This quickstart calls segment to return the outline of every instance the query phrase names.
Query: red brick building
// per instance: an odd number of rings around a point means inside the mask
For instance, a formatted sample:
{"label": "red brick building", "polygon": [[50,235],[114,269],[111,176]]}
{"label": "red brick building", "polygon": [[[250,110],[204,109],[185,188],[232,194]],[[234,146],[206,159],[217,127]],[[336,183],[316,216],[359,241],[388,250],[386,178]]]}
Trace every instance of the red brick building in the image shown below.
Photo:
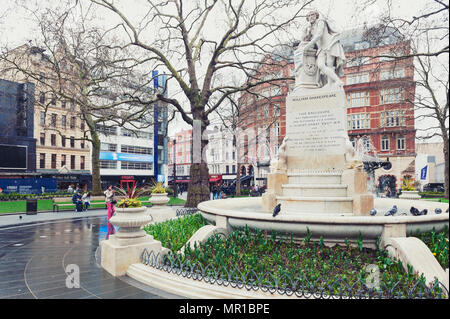
{"label": "red brick building", "polygon": [[[415,139],[414,110],[413,104],[415,91],[413,58],[393,59],[376,57],[382,55],[403,55],[409,52],[409,41],[399,40],[392,32],[386,31],[374,41],[367,41],[363,28],[343,32],[342,40],[347,60],[342,80],[345,84],[344,88],[347,97],[348,133],[351,141],[355,144],[358,139],[362,139],[369,155],[376,155],[382,160],[389,160],[392,164],[391,170],[378,169],[372,178],[375,185],[382,193],[387,185],[394,191],[399,189],[401,179],[407,175],[414,177]],[[240,98],[239,102],[243,109],[239,127],[256,130],[272,122],[275,131],[278,135],[275,145],[271,145],[271,149],[276,149],[286,134],[286,96],[294,85],[294,80],[281,80],[273,84],[266,84],[256,87],[253,92],[244,92]],[[292,51],[287,53],[288,63],[272,65],[269,58],[261,64],[259,71],[260,77],[282,78],[293,75]],[[262,167],[254,172],[263,183],[269,167]],[[244,156],[245,167],[250,165],[248,158]],[[244,154],[251,153],[245,146]],[[271,157],[276,156],[276,151],[272,150]],[[265,157],[259,152],[259,159]]]}

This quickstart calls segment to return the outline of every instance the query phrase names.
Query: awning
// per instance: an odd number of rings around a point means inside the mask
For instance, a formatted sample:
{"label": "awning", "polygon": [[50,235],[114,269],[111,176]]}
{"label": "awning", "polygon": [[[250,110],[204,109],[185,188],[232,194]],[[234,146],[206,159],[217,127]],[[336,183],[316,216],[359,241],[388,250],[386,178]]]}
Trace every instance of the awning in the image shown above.
{"label": "awning", "polygon": [[223,180],[222,179],[222,177],[210,177],[209,181],[211,182],[215,182]]}

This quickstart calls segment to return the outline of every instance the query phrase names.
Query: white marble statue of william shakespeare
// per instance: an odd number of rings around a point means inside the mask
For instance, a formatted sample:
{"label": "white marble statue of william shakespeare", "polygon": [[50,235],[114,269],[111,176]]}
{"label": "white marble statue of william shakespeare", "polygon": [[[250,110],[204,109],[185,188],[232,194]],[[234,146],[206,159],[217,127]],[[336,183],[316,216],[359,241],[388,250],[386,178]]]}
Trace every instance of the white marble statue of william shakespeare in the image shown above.
{"label": "white marble statue of william shakespeare", "polygon": [[343,47],[340,41],[340,34],[331,28],[329,22],[324,19],[319,13],[318,11],[313,10],[307,14],[307,21],[311,24],[306,28],[304,29],[301,37],[301,41],[306,43],[304,49],[305,51],[310,49],[317,48],[316,58],[317,56],[316,64],[321,73],[322,85],[328,86],[333,84],[338,87],[343,87],[344,83],[338,78],[343,76],[345,61],[345,55]]}

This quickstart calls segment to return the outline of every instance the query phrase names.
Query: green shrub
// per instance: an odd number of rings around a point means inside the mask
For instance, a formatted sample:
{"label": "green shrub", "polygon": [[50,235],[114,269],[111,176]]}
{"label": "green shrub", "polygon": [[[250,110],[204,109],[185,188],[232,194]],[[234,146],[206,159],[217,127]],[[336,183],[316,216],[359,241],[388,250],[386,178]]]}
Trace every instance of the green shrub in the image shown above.
{"label": "green shrub", "polygon": [[189,215],[177,219],[151,225],[145,226],[144,229],[148,234],[153,236],[157,240],[161,242],[163,247],[167,247],[173,251],[177,251],[183,247],[196,231],[207,224],[207,223],[200,213]]}

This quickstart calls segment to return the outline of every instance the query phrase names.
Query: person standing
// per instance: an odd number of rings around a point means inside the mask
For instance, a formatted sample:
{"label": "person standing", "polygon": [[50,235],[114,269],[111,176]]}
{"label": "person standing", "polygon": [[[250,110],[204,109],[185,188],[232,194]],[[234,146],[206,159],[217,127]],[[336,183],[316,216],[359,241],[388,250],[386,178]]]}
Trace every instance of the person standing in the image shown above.
{"label": "person standing", "polygon": [[114,215],[115,209],[114,204],[116,203],[114,191],[112,185],[110,185],[104,193],[105,197],[106,207],[107,205],[108,217],[108,232],[106,238],[107,239],[108,239],[110,234],[111,235],[115,233],[115,231],[114,226],[109,222],[110,218]]}
{"label": "person standing", "polygon": [[74,189],[73,191],[72,185],[69,185],[68,189],[67,190],[68,193],[73,193]]}

